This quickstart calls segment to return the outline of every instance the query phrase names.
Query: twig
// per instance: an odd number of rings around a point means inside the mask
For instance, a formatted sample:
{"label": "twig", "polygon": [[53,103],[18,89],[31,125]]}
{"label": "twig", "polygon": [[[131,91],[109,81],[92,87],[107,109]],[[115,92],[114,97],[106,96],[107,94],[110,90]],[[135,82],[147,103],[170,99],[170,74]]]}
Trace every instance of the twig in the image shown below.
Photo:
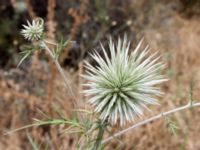
{"label": "twig", "polygon": [[179,111],[190,108],[200,106],[200,102],[196,102],[198,103],[188,103],[187,105],[181,106],[177,108],[173,109],[163,113],[161,113],[157,115],[145,120],[133,125],[132,126],[118,132],[102,141],[102,144],[104,144],[117,137],[120,136],[125,133],[140,126],[144,125],[150,122],[154,121],[163,117],[164,116],[166,116]]}
{"label": "twig", "polygon": [[27,10],[31,18],[33,19],[37,17],[35,13],[31,4],[30,0],[24,0],[24,2],[27,8]]}
{"label": "twig", "polygon": [[48,11],[47,18],[47,35],[48,39],[55,39],[56,24],[55,19],[55,13],[56,1],[54,0],[48,0],[48,4],[47,11]]}
{"label": "twig", "polygon": [[[56,4],[55,0],[48,0],[47,11],[47,30],[46,35],[48,39],[54,41],[55,39],[56,24],[55,19],[55,10]],[[47,96],[49,104],[48,104],[49,106],[49,110],[51,116],[52,114],[52,108],[53,94],[53,90],[55,79],[57,72],[55,71],[56,67],[56,66],[52,64],[54,63],[52,61],[48,61],[51,72],[51,76],[49,80],[48,79],[47,91],[48,95]],[[58,144],[54,143],[55,145],[58,150],[57,145]],[[54,140],[52,141],[54,142]]]}

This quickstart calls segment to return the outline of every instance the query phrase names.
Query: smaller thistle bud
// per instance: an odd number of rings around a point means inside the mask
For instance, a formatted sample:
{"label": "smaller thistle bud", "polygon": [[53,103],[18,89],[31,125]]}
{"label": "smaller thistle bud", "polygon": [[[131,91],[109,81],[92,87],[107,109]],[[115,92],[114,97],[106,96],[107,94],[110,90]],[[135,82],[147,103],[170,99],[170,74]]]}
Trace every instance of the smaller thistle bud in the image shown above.
{"label": "smaller thistle bud", "polygon": [[24,29],[21,32],[21,33],[24,37],[26,39],[30,41],[36,40],[40,40],[42,38],[43,34],[44,27],[44,23],[43,19],[39,18],[40,19],[36,19],[32,21],[32,25],[28,20],[27,23],[29,25],[23,25]]}
{"label": "smaller thistle bud", "polygon": [[159,70],[163,67],[163,63],[157,62],[159,58],[156,53],[148,56],[149,50],[147,46],[141,53],[139,51],[142,41],[138,44],[135,50],[129,55],[130,43],[125,36],[123,40],[119,39],[116,45],[110,39],[109,50],[111,55],[110,59],[105,49],[101,44],[101,46],[105,59],[96,52],[91,55],[98,65],[96,67],[86,62],[87,74],[82,76],[89,82],[84,86],[89,87],[83,91],[85,92],[86,96],[90,96],[89,102],[95,107],[95,112],[99,113],[101,119],[115,125],[119,120],[120,126],[124,125],[126,121],[131,121],[137,116],[143,115],[143,110],[148,109],[146,105],[157,105],[158,103],[155,97],[160,95],[161,93],[158,87],[155,87],[156,85],[166,81],[165,76],[160,75]]}

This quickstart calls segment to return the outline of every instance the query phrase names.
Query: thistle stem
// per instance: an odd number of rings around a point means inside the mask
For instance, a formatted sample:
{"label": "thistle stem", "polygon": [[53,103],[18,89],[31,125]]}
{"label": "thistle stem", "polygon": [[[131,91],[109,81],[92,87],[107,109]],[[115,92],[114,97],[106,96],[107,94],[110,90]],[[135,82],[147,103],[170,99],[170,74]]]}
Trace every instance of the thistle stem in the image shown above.
{"label": "thistle stem", "polygon": [[92,150],[98,150],[101,145],[101,144],[103,137],[104,132],[107,125],[106,123],[102,122],[101,121],[98,127],[98,132],[96,141]]}
{"label": "thistle stem", "polygon": [[58,70],[64,81],[66,88],[70,91],[68,91],[70,95],[70,97],[71,95],[74,101],[72,101],[74,106],[76,107],[74,108],[78,108],[78,104],[76,98],[76,97],[70,85],[69,86],[69,82],[65,75],[65,74],[58,61],[54,56],[52,52],[43,40],[41,43],[42,45],[46,50],[50,56],[53,60]]}
{"label": "thistle stem", "polygon": [[171,110],[164,112],[150,118],[137,123],[138,124],[135,124],[127,128],[122,130],[107,138],[103,140],[101,144],[104,144],[110,141],[115,138],[120,136],[125,133],[136,128],[149,123],[150,122],[157,120],[163,117],[163,116],[167,116],[173,113],[186,109],[194,107],[200,106],[200,102],[196,102],[198,103],[189,103],[186,105],[181,106],[177,108],[175,108]]}

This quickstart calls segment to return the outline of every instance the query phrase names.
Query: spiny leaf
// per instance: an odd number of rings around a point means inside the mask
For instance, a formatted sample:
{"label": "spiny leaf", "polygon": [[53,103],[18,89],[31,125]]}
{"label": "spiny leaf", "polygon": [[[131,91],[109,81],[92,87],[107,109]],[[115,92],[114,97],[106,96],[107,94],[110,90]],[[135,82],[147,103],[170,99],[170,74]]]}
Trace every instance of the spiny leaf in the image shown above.
{"label": "spiny leaf", "polygon": [[59,115],[59,117],[66,120],[64,113],[62,112],[60,108],[56,107],[54,107],[54,111]]}
{"label": "spiny leaf", "polygon": [[20,128],[15,129],[9,132],[5,133],[6,134],[4,135],[9,134],[25,129],[32,127],[34,127],[46,125],[58,125],[62,124],[73,125],[77,127],[81,126],[80,125],[78,121],[74,119],[72,120],[60,119],[56,119],[40,120],[36,120],[35,118],[35,123],[24,126]]}
{"label": "spiny leaf", "polygon": [[179,130],[179,128],[176,122],[172,121],[170,118],[166,117],[165,119],[167,122],[168,128],[169,126],[169,131],[174,135],[178,134],[177,133],[177,130]]}
{"label": "spiny leaf", "polygon": [[22,57],[20,61],[17,66],[18,68],[22,63],[22,62],[30,56],[37,50],[40,48],[37,46],[26,46],[28,45],[25,46],[21,49],[25,49],[21,52],[22,56]]}
{"label": "spiny leaf", "polygon": [[27,135],[29,141],[31,145],[33,150],[39,150],[39,146],[38,145],[32,138],[28,132]]}
{"label": "spiny leaf", "polygon": [[55,59],[58,59],[59,55],[60,56],[64,49],[70,41],[70,39],[66,40],[65,41],[63,37],[62,36],[60,41],[56,46],[56,48],[53,52]]}

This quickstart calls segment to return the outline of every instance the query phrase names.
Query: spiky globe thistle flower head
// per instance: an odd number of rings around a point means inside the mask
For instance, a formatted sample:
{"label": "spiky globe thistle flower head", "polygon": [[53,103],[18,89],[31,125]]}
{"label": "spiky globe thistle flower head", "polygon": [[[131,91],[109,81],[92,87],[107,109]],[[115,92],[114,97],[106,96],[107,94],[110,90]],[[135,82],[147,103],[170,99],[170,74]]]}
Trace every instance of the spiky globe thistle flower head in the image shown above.
{"label": "spiky globe thistle flower head", "polygon": [[24,29],[21,32],[21,33],[24,37],[26,39],[30,41],[36,40],[40,40],[42,38],[43,34],[44,27],[44,23],[43,19],[40,18],[33,20],[31,24],[28,20],[27,23],[29,25],[23,25]]}
{"label": "spiky globe thistle flower head", "polygon": [[110,38],[109,49],[111,55],[110,59],[105,49],[101,44],[101,46],[105,59],[96,52],[93,54],[91,54],[92,58],[98,63],[97,67],[93,66],[87,62],[85,66],[87,70],[86,72],[87,74],[82,76],[89,82],[84,85],[88,88],[83,91],[85,95],[90,97],[89,101],[95,108],[95,112],[99,113],[101,119],[115,125],[119,121],[121,126],[125,124],[125,122],[133,120],[136,116],[142,116],[144,108],[149,110],[147,105],[151,104],[154,105],[158,104],[157,99],[156,101],[155,96],[161,95],[160,89],[154,86],[161,83],[167,80],[159,73],[164,64],[157,62],[159,58],[156,53],[148,56],[149,50],[147,46],[143,51],[139,52],[142,43],[142,39],[140,42],[132,53],[129,56],[130,43],[125,36],[123,40],[119,39],[117,44],[114,44]]}

